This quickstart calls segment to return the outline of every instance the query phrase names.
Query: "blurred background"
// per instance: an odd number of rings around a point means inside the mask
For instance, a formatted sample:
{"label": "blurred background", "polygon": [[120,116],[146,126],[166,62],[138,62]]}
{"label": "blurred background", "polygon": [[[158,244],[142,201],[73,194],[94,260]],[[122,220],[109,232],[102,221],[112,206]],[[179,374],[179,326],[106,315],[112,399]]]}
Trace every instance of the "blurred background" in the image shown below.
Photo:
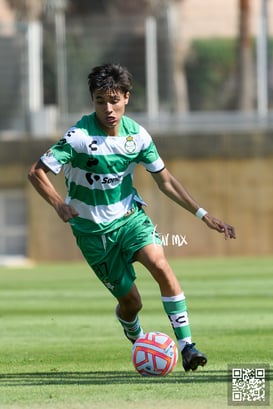
{"label": "blurred background", "polygon": [[[41,154],[84,114],[92,110],[87,84],[87,76],[93,66],[108,62],[121,63],[133,73],[134,85],[127,114],[141,123],[152,134],[161,155],[170,169],[188,188],[197,201],[211,213],[236,227],[238,236],[237,241],[227,242],[214,232],[207,231],[206,226],[163,197],[141,168],[136,172],[135,183],[140,193],[149,204],[147,209],[163,239],[167,254],[172,257],[191,256],[264,256],[272,254],[273,230],[273,175],[272,168],[273,146],[273,114],[272,30],[273,0],[230,0],[222,3],[217,0],[67,0],[0,0],[0,247],[0,265],[28,260],[39,261],[80,260],[80,255],[68,226],[59,220],[52,209],[40,198],[27,181],[28,168]],[[63,177],[52,177],[56,188],[65,195]]]}

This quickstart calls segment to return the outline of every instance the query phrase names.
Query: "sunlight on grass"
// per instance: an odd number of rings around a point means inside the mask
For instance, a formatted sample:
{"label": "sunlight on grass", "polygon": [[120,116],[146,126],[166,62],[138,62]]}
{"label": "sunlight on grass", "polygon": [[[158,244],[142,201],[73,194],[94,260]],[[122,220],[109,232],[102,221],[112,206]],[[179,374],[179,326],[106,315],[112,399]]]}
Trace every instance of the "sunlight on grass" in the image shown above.
{"label": "sunlight on grass", "polygon": [[[1,349],[0,370],[0,409],[82,409],[147,408],[156,404],[156,409],[186,409],[227,408],[227,365],[234,363],[272,363],[272,355],[268,357],[268,349],[272,342],[272,283],[272,259],[239,259],[203,259],[171,260],[172,264],[179,277],[186,293],[192,327],[193,337],[198,347],[208,355],[208,365],[194,373],[186,374],[182,371],[181,358],[172,374],[165,378],[144,378],[135,372],[131,362],[131,348],[114,316],[115,301],[84,263],[56,265],[38,265],[31,268],[0,268],[0,275]],[[143,299],[143,309],[140,316],[145,331],[163,331],[173,336],[169,321],[164,314],[157,285],[140,265],[136,265],[138,276],[137,282]]]}

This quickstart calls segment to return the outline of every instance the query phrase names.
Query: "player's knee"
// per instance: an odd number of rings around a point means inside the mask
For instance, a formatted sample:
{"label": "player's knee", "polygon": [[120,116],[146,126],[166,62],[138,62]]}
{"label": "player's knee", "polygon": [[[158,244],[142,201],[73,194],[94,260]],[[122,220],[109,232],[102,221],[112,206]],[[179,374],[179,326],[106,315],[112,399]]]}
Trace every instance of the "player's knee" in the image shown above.
{"label": "player's knee", "polygon": [[153,270],[156,275],[163,276],[167,274],[170,269],[169,265],[165,257],[161,257],[156,259],[153,261]]}
{"label": "player's knee", "polygon": [[154,278],[158,284],[160,288],[162,293],[167,293],[180,291],[181,289],[175,274],[165,258],[161,258],[157,260],[156,261],[152,267],[151,272]]}

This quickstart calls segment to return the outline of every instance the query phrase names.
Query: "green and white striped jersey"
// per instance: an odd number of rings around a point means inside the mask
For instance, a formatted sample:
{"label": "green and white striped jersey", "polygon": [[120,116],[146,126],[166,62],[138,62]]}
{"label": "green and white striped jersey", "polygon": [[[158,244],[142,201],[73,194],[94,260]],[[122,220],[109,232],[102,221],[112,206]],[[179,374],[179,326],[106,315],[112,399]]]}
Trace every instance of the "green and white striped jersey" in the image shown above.
{"label": "green and white striped jersey", "polygon": [[71,204],[80,215],[70,221],[71,227],[76,234],[104,233],[113,230],[126,222],[126,213],[136,206],[136,202],[144,203],[133,186],[133,173],[137,164],[141,164],[150,172],[160,172],[164,167],[164,163],[160,157],[149,133],[141,126],[130,118],[123,116],[120,124],[118,136],[107,136],[100,127],[96,119],[96,113],[83,117],[55,144],[40,158],[53,173],[58,174],[63,167],[67,189],[66,203]]}

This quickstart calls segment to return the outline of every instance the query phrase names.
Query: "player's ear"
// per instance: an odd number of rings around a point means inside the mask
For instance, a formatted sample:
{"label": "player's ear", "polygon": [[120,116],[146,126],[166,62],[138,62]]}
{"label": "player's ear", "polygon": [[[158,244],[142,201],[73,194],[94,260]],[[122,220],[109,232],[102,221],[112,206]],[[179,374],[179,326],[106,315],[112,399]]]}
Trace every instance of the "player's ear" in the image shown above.
{"label": "player's ear", "polygon": [[125,105],[127,105],[129,101],[130,93],[128,90],[124,95],[125,101]]}

